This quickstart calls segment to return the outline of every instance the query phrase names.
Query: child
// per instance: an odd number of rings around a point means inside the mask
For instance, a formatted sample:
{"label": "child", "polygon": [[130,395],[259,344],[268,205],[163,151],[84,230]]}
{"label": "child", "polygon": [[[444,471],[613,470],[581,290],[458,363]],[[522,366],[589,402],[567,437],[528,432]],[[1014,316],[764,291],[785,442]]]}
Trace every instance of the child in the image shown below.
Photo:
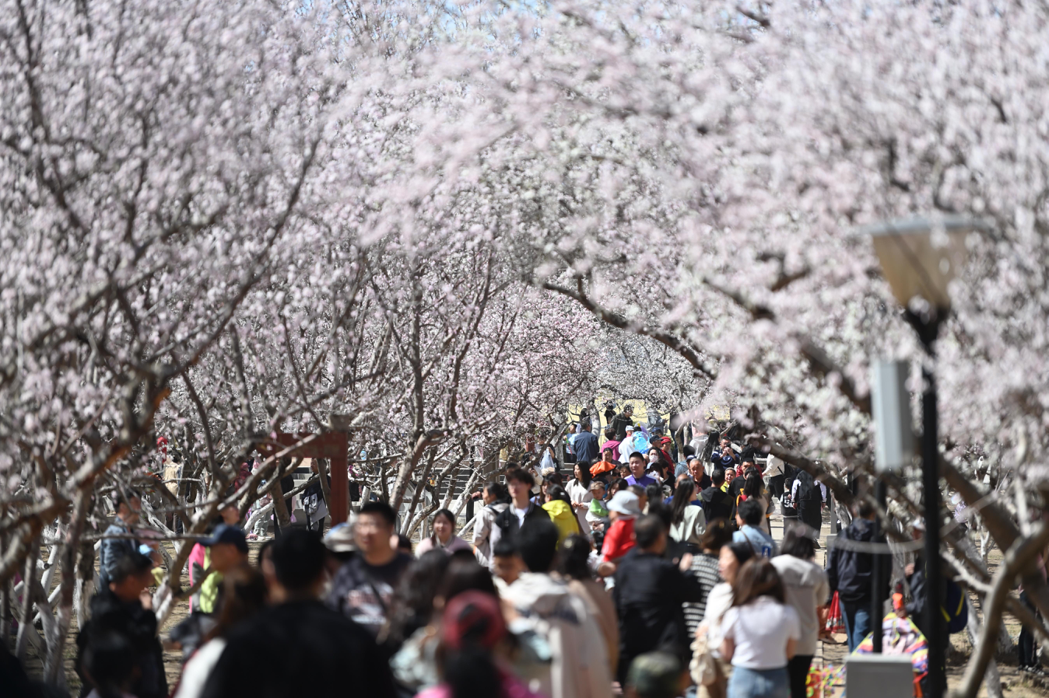
{"label": "child", "polygon": [[604,482],[596,481],[591,481],[590,492],[593,498],[589,504],[585,519],[590,527],[595,550],[600,550],[604,537],[604,532],[609,524],[609,512],[603,501],[606,495],[606,488]]}
{"label": "child", "polygon": [[595,480],[591,482],[590,488],[590,492],[593,498],[589,504],[588,510],[585,516],[586,521],[590,524],[592,529],[600,527],[603,530],[608,523],[609,512],[603,501],[606,493],[606,488],[603,482]]}

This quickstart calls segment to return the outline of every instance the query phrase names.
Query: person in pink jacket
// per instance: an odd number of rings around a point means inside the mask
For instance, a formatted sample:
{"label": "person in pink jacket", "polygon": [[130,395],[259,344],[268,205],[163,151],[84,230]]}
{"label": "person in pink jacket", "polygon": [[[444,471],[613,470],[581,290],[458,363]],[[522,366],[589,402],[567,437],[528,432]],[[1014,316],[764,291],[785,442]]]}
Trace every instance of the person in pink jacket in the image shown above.
{"label": "person in pink jacket", "polygon": [[455,535],[455,516],[449,509],[441,509],[435,513],[433,523],[433,534],[419,543],[416,550],[416,556],[420,557],[428,551],[436,549],[445,551],[449,555],[459,550],[473,550],[469,543]]}

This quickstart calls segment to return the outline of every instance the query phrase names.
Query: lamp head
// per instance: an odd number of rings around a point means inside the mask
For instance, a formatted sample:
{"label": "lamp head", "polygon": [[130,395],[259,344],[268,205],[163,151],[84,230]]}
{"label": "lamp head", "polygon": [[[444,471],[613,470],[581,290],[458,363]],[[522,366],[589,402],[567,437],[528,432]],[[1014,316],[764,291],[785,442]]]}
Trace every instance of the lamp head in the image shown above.
{"label": "lamp head", "polygon": [[905,308],[915,296],[925,300],[941,315],[950,309],[951,303],[948,286],[966,262],[967,254],[966,238],[970,233],[990,230],[989,222],[956,215],[942,217],[901,219],[867,226],[860,229],[857,234],[871,237],[883,273],[897,301]]}

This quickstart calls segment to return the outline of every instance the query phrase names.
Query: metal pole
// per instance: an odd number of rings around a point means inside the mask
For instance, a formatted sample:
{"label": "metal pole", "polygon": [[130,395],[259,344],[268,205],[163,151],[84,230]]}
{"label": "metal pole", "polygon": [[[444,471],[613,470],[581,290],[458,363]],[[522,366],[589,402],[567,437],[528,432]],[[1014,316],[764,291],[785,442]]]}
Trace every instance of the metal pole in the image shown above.
{"label": "metal pole", "polygon": [[[886,555],[875,551],[872,560],[872,598],[870,623],[872,634],[872,651],[876,654],[881,654],[883,645],[882,620],[884,604],[883,591],[885,587],[884,581],[887,575]],[[875,486],[875,495],[878,506],[878,511],[874,521],[872,541],[877,545],[885,542],[881,530],[881,516],[886,507],[886,486],[882,478],[877,478]]]}
{"label": "metal pole", "polygon": [[[924,391],[922,400],[923,422],[923,432],[921,444],[923,483],[925,507],[925,569],[927,596],[924,622],[929,648],[929,698],[941,698],[946,693],[945,672],[946,644],[949,640],[941,610],[944,591],[944,580],[940,558],[940,506],[937,392],[934,373],[929,362],[923,368]],[[933,346],[941,318],[933,317],[928,319],[915,318],[915,327],[930,359],[935,357]]]}

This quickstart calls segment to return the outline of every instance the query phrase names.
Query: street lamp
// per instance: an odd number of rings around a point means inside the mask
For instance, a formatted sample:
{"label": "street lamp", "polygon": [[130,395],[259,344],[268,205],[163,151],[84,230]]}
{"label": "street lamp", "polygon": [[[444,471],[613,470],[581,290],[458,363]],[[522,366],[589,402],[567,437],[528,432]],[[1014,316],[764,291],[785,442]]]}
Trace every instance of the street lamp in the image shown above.
{"label": "street lamp", "polygon": [[[929,357],[934,358],[934,345],[940,325],[950,312],[949,285],[965,264],[967,256],[967,238],[970,233],[990,229],[989,223],[961,216],[944,216],[935,218],[915,218],[886,222],[862,228],[859,232],[871,238],[884,275],[895,297],[905,310],[905,317],[915,330]],[[941,610],[944,591],[944,580],[940,563],[940,509],[938,429],[936,385],[931,363],[923,364],[924,391],[922,400],[923,430],[921,449],[925,510],[926,608],[925,628],[929,645],[929,693],[932,698],[941,698],[946,688],[944,669],[948,637]],[[912,312],[910,305],[915,296],[925,301],[925,308]],[[872,622],[876,633],[879,629],[875,617]]]}

